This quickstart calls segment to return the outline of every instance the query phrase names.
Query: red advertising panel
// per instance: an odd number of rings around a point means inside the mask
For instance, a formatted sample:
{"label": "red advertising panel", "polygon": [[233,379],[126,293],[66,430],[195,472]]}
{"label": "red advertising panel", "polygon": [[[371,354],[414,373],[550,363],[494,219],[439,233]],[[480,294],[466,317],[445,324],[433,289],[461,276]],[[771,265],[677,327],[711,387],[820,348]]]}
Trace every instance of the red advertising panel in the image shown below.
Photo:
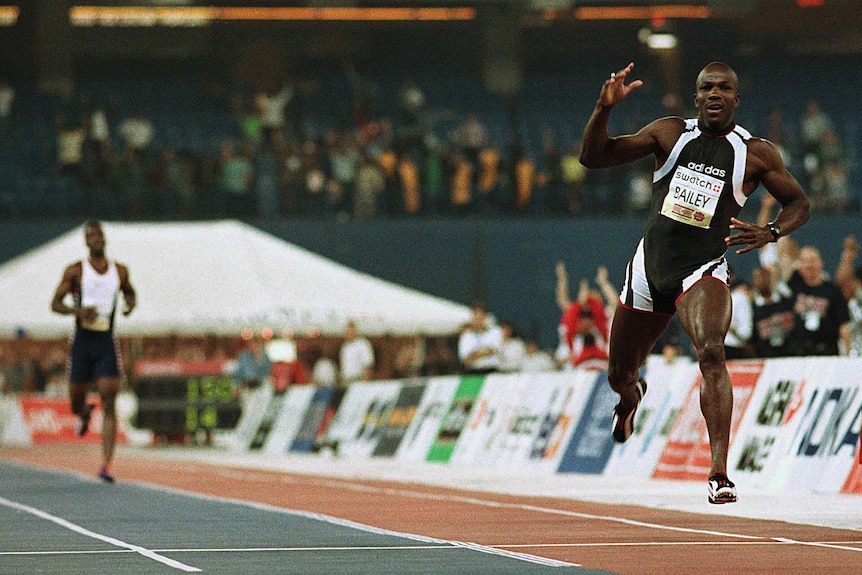
{"label": "red advertising panel", "polygon": [[[708,477],[711,466],[711,454],[706,424],[700,409],[699,395],[702,377],[698,377],[693,384],[675,420],[666,445],[653,473],[653,477],[663,479],[699,480]],[[728,369],[733,388],[733,415],[731,425],[731,442],[734,437],[747,407],[763,366],[763,361],[728,361]]]}
{"label": "red advertising panel", "polygon": [[[97,407],[93,412],[88,433],[82,438],[77,435],[79,418],[72,413],[68,399],[33,396],[23,396],[19,399],[26,424],[30,432],[33,443],[77,442],[99,443],[101,438],[102,414],[101,408]],[[117,436],[117,443],[123,443],[127,440],[125,434],[118,429]],[[88,398],[88,402],[98,404],[98,397]]]}

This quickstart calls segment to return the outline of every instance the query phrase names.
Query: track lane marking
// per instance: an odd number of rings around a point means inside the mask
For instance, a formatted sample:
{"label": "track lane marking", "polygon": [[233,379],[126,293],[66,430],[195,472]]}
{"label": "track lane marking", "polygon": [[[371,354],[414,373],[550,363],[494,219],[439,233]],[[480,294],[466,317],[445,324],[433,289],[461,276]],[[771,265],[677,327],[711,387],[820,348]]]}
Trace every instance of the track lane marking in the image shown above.
{"label": "track lane marking", "polygon": [[186,572],[200,572],[200,569],[163,556],[153,551],[137,545],[131,544],[109,536],[97,533],[36,508],[0,497],[0,504],[38,517],[56,524],[77,533],[130,551],[173,568]]}
{"label": "track lane marking", "polygon": [[376,534],[399,537],[411,540],[443,546],[449,548],[464,548],[483,553],[503,556],[520,561],[554,567],[583,567],[579,564],[523,553],[515,552],[475,543],[444,539],[391,530],[321,513],[292,509],[251,501],[227,498],[184,490],[151,483],[139,482],[133,482],[132,484],[155,491],[161,491],[181,494],[185,496],[209,501],[224,502],[266,511],[286,514],[308,518],[327,523]]}
{"label": "track lane marking", "polygon": [[614,522],[633,526],[663,530],[751,540],[768,540],[767,537],[681,527],[677,526],[631,520],[626,518],[606,515],[599,515],[525,504],[510,503],[467,496],[437,494],[401,489],[375,487],[359,484],[344,480],[325,479],[314,484],[321,483],[367,493],[378,493],[388,495],[399,495],[413,498],[465,503],[484,507],[514,509],[528,511],[587,519]]}

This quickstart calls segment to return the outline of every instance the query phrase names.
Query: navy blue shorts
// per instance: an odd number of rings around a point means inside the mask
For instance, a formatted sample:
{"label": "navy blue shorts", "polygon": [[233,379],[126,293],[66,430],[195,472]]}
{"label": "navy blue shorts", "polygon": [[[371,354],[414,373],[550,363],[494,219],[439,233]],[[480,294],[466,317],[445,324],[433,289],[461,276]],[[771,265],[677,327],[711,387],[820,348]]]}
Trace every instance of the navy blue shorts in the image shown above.
{"label": "navy blue shorts", "polygon": [[93,382],[102,377],[119,377],[120,371],[119,347],[112,332],[91,331],[79,329],[74,334],[70,348],[69,378],[71,383],[82,384]]}

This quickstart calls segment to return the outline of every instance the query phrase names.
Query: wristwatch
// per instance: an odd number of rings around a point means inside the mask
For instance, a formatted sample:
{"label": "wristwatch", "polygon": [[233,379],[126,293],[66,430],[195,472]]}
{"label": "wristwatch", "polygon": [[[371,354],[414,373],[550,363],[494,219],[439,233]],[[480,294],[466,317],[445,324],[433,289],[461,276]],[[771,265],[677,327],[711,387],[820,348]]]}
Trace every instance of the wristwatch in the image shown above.
{"label": "wristwatch", "polygon": [[781,228],[774,222],[768,222],[766,227],[770,231],[773,236],[773,241],[777,241],[781,236]]}

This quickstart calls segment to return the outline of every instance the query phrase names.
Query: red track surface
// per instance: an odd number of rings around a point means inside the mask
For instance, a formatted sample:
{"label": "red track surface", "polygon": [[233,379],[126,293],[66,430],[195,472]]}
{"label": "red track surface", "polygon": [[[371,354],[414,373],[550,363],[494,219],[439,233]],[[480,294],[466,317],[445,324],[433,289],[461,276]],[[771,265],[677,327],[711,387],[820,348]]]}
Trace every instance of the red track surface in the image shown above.
{"label": "red track surface", "polygon": [[[115,466],[120,481],[145,483],[227,498],[322,513],[388,529],[450,540],[470,542],[552,558],[625,575],[756,574],[795,573],[810,575],[857,575],[862,572],[862,534],[857,531],[621,505],[607,505],[547,497],[520,497],[391,482],[361,481],[173,461],[156,450],[133,450],[120,449]],[[0,457],[41,467],[92,474],[97,462],[97,448],[92,445],[45,445],[26,449],[0,448]]]}

